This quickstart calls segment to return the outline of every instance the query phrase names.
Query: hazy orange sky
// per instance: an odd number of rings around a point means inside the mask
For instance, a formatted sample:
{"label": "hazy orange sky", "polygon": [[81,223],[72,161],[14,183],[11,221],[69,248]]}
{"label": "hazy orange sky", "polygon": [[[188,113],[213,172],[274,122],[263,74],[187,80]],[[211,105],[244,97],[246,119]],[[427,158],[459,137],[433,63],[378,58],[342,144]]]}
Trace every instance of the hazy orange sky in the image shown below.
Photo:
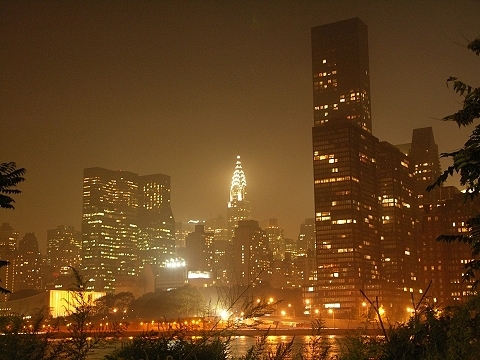
{"label": "hazy orange sky", "polygon": [[251,202],[253,218],[261,223],[275,216],[290,238],[296,238],[301,221],[314,215],[313,202],[311,128],[313,124],[310,31],[311,27],[357,16],[368,25],[369,35],[373,133],[380,139],[396,144],[410,142],[413,128],[432,126],[441,152],[460,148],[472,129],[459,130],[454,124],[435,120],[455,111],[462,100],[444,85],[448,76],[457,76],[478,87],[480,83],[479,58],[464,48],[468,41],[480,36],[480,1],[331,1],[0,1],[0,162],[14,161],[27,169],[26,182],[21,184],[14,211],[0,210],[0,222],[9,222],[23,237],[26,232],[34,232],[45,250],[46,231],[60,224],[72,225],[80,229],[82,210],[82,177],[84,168],[96,166],[145,174],[163,173],[171,176],[171,202],[175,220],[204,219],[226,213],[231,177],[239,153],[247,179],[247,198]]}

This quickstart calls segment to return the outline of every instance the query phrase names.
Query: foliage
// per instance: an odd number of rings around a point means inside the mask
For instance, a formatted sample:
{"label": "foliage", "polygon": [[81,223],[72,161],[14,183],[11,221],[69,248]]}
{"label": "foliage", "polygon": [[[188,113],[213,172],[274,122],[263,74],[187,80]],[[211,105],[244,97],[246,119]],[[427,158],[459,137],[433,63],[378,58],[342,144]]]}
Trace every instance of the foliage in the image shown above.
{"label": "foliage", "polygon": [[121,292],[116,294],[107,294],[99,299],[95,300],[96,313],[102,315],[106,316],[110,314],[120,313],[127,313],[130,308],[131,304],[134,300],[134,295],[130,292]]}
{"label": "foliage", "polygon": [[360,333],[352,334],[340,341],[342,360],[365,359],[394,360],[414,360],[443,359],[447,360],[462,359],[470,360],[477,359],[480,351],[480,299],[478,295],[470,299],[466,304],[449,307],[441,311],[432,307],[422,299],[415,307],[414,315],[410,318],[408,322],[392,325],[386,330],[387,336],[377,337],[365,336]]}
{"label": "foliage", "polygon": [[69,336],[57,345],[57,352],[61,354],[61,359],[84,360],[94,348],[102,346],[106,337],[117,335],[121,329],[115,324],[108,331],[96,330],[91,320],[95,313],[95,304],[89,293],[85,291],[85,284],[83,278],[76,269],[71,268],[74,281],[70,289],[72,296],[67,308],[73,308],[73,310],[69,310],[67,329]]}
{"label": "foliage", "polygon": [[325,323],[322,319],[318,319],[311,323],[312,333],[308,344],[303,350],[303,355],[301,351],[297,356],[298,359],[302,360],[306,359],[311,360],[321,360],[330,359],[329,355],[331,350],[332,345],[328,338],[322,335],[322,331],[325,327]]}
{"label": "foliage", "polygon": [[39,360],[54,359],[56,355],[50,346],[49,338],[51,337],[51,333],[47,332],[40,333],[42,329],[42,325],[44,318],[41,311],[28,321],[24,316],[14,315],[0,318],[0,331],[3,335],[0,338],[0,360],[14,360],[18,359],[33,360]]}
{"label": "foliage", "polygon": [[217,337],[211,338],[193,338],[188,336],[188,332],[179,331],[174,333],[168,333],[148,332],[136,337],[131,341],[114,350],[112,354],[105,356],[105,360],[115,360],[126,359],[133,360],[160,359],[183,360],[224,360],[228,358],[228,340],[223,340]]}
{"label": "foliage", "polygon": [[[440,157],[452,158],[453,164],[448,167],[436,180],[433,184],[427,187],[427,191],[432,191],[435,187],[443,185],[444,182],[455,173],[460,174],[460,185],[466,187],[466,199],[477,197],[480,193],[480,124],[475,127],[467,141],[461,149],[448,153],[442,153]],[[462,108],[455,113],[443,118],[447,121],[454,121],[459,126],[467,126],[472,124],[474,120],[480,119],[480,87],[475,88],[461,81],[455,77],[451,77],[447,79],[447,85],[452,84],[453,90],[463,98],[462,104]],[[474,280],[475,274],[480,268],[480,260],[477,259],[480,252],[480,216],[478,215],[467,221],[467,226],[469,231],[467,235],[451,236],[441,235],[436,241],[450,242],[459,241],[470,245],[472,249],[472,260],[464,266],[465,270],[463,280],[468,281]],[[480,38],[478,38],[468,44],[467,48],[472,51],[477,55],[480,55]],[[478,285],[478,279],[473,283],[473,289]]]}
{"label": "foliage", "polygon": [[152,293],[148,293],[132,302],[131,306],[133,313],[137,318],[174,319],[184,316],[202,315],[206,307],[206,301],[198,289],[190,285],[168,291],[159,291]]}
{"label": "foliage", "polygon": [[14,199],[9,195],[22,193],[16,187],[20,182],[26,181],[23,177],[26,171],[23,167],[18,169],[17,170],[15,162],[10,162],[6,163],[0,163],[0,208],[14,209]]}

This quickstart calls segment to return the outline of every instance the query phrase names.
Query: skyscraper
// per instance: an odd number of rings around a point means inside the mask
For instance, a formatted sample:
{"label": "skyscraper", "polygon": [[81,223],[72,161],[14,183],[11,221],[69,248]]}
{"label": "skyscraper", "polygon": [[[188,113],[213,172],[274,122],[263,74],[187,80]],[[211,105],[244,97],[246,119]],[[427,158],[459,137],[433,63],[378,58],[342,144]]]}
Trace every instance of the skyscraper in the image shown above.
{"label": "skyscraper", "polygon": [[268,239],[268,246],[273,255],[273,259],[277,260],[281,260],[285,258],[286,247],[284,234],[284,230],[278,226],[278,221],[275,217],[268,220],[268,226],[264,229]]}
{"label": "skyscraper", "polygon": [[319,301],[326,307],[335,307],[339,313],[345,314],[357,312],[362,301],[359,289],[377,291],[381,256],[380,245],[378,182],[376,175],[376,151],[379,141],[371,133],[370,95],[367,26],[357,18],[347,20],[312,28],[312,62],[314,126],[312,130],[314,181],[317,274]]}
{"label": "skyscraper", "polygon": [[69,266],[77,268],[80,262],[81,240],[81,232],[77,231],[71,226],[58,225],[56,229],[47,230],[47,264],[53,267],[53,272],[65,275],[70,275]]}
{"label": "skyscraper", "polygon": [[367,26],[357,18],[355,18],[312,28],[311,34],[312,46],[313,103],[314,107],[314,124],[319,125],[340,120],[346,120],[371,133],[372,129],[370,102],[370,93],[368,39]]}
{"label": "skyscraper", "polygon": [[26,233],[24,237],[18,242],[18,256],[15,265],[15,280],[16,284],[14,287],[16,291],[27,289],[36,289],[38,290],[42,288],[42,275],[41,277],[42,259],[41,254],[39,250],[38,241],[34,233]]}
{"label": "skyscraper", "polygon": [[9,223],[3,223],[0,227],[0,259],[6,259],[10,255],[16,251],[17,247],[18,233],[11,227]]}
{"label": "skyscraper", "polygon": [[382,281],[382,291],[385,301],[384,305],[389,308],[389,317],[403,318],[405,314],[405,308],[411,305],[411,297],[410,293],[414,292],[418,294],[421,289],[419,273],[420,267],[420,260],[418,240],[418,234],[420,222],[417,216],[417,198],[415,193],[414,180],[412,175],[413,167],[408,156],[397,148],[387,142],[380,142],[377,157],[378,170],[377,176],[381,184],[380,188],[381,208],[381,235],[382,265],[381,269]]}
{"label": "skyscraper", "polygon": [[174,252],[174,221],[170,206],[170,196],[169,177],[161,174],[144,176],[124,171],[114,171],[96,167],[84,170],[83,216],[82,227],[82,267],[89,290],[112,292],[116,288],[134,283],[140,264],[145,263],[157,263],[166,252]]}
{"label": "skyscraper", "polygon": [[77,231],[71,226],[58,225],[56,229],[51,229],[47,231],[47,249],[46,266],[44,270],[44,281],[47,289],[52,289],[67,288],[71,285],[72,279],[71,277],[72,273],[70,267],[79,270],[81,261],[81,242],[82,236],[81,231]]}
{"label": "skyscraper", "polygon": [[139,204],[138,224],[139,228],[139,256],[142,264],[149,264],[158,265],[175,256],[175,223],[170,204],[170,176],[162,174],[138,176]]}
{"label": "skyscraper", "polygon": [[421,211],[426,204],[434,205],[439,199],[439,192],[438,188],[433,191],[429,192],[426,191],[427,186],[432,185],[441,173],[438,146],[435,142],[432,127],[427,127],[425,128],[418,128],[413,130],[411,147],[409,153],[414,169],[413,176],[415,180],[415,188],[418,198],[418,206]]}
{"label": "skyscraper", "polygon": [[228,202],[227,215],[227,227],[230,239],[232,239],[236,227],[238,223],[238,221],[250,219],[250,203],[245,199],[246,193],[246,178],[240,160],[240,156],[237,156],[236,166],[232,178],[230,193],[230,201]]}
{"label": "skyscraper", "polygon": [[307,254],[308,250],[313,251],[315,250],[315,218],[308,218],[303,221],[300,226],[300,230],[297,242],[297,254]]}
{"label": "skyscraper", "polygon": [[271,269],[271,258],[270,251],[268,247],[268,239],[264,230],[260,228],[258,222],[254,220],[240,220],[235,230],[235,234],[233,240],[233,266],[232,283],[235,284],[248,286],[256,283],[260,283],[269,280]]}
{"label": "skyscraper", "polygon": [[[17,243],[19,234],[11,227],[9,223],[3,223],[0,227],[0,259],[9,261],[9,265],[0,268],[0,278],[2,281],[1,287],[10,290],[11,292],[18,290],[15,288],[16,284],[15,278],[16,272],[16,268],[18,261]],[[6,301],[8,297],[8,293],[0,296],[0,301]]]}

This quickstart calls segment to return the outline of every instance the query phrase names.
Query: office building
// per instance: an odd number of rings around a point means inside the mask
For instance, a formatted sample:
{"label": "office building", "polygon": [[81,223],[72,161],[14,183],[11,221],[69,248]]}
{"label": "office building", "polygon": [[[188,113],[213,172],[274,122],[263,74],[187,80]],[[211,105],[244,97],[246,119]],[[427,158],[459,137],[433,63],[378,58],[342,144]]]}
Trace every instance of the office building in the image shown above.
{"label": "office building", "polygon": [[274,260],[282,260],[285,258],[286,246],[284,234],[284,230],[278,226],[278,221],[275,217],[268,220],[268,225],[265,229],[266,234],[268,239],[268,246],[272,253]]}
{"label": "office building", "polygon": [[231,277],[231,283],[237,285],[242,285],[246,286],[258,284],[269,280],[271,273],[271,266],[272,260],[271,253],[268,247],[268,239],[264,230],[260,228],[258,222],[254,220],[240,220],[235,230],[235,235],[233,239],[233,267]]}
{"label": "office building", "polygon": [[16,291],[29,289],[30,290],[38,290],[42,289],[42,276],[41,272],[42,268],[43,260],[39,250],[38,241],[34,233],[26,233],[24,237],[18,242],[18,255],[14,265],[15,277],[15,284],[14,289]]}
{"label": "office building", "polygon": [[371,135],[372,127],[370,105],[370,95],[367,26],[357,18],[312,28],[312,61],[314,126],[312,130],[316,235],[316,250],[318,285],[318,298],[325,308],[337,308],[339,315],[345,316],[359,312],[362,300],[359,290],[363,289],[373,296],[379,292],[380,261],[381,257],[380,242],[380,228],[376,155],[379,140]]}
{"label": "office building", "polygon": [[138,217],[139,243],[139,256],[141,264],[147,264],[160,265],[166,260],[175,257],[176,246],[175,241],[175,223],[170,204],[170,176],[162,174],[155,174],[151,175],[138,176],[138,190],[139,198]]}
{"label": "office building", "polygon": [[339,120],[347,120],[371,134],[372,128],[370,100],[369,59],[367,26],[357,18],[355,18],[312,28],[311,34],[312,48],[313,99],[314,113],[314,126],[335,122]]}
{"label": "office building", "polygon": [[[13,228],[9,223],[3,223],[0,227],[0,259],[8,261],[9,265],[0,268],[0,278],[2,281],[1,287],[13,292],[16,291],[15,270],[17,262],[17,243],[19,234]],[[6,301],[8,298],[8,294],[0,294],[0,301]]]}
{"label": "office building", "polygon": [[47,289],[68,289],[72,283],[72,272],[71,267],[80,271],[81,257],[81,246],[82,236],[81,231],[77,231],[71,226],[58,225],[56,229],[47,230],[47,253],[45,265],[43,273],[44,282]]}
{"label": "office building", "polygon": [[439,198],[435,206],[425,207],[423,215],[423,229],[420,240],[421,264],[421,279],[424,290],[430,285],[428,295],[436,304],[441,306],[454,305],[466,301],[468,297],[472,295],[472,283],[462,281],[462,277],[465,272],[464,266],[472,259],[472,249],[468,244],[457,242],[449,243],[436,241],[440,235],[460,235],[469,233],[467,221],[478,214],[480,209],[480,201],[479,197],[465,199],[465,194],[452,186],[446,186],[438,189],[437,195]]}
{"label": "office building", "polygon": [[96,167],[84,169],[82,239],[82,270],[85,275],[88,290],[112,292],[116,289],[127,289],[134,286],[139,269],[146,264],[158,264],[175,253],[175,224],[170,206],[170,184],[168,175],[159,174],[144,176],[125,171],[114,171]]}
{"label": "office building", "polygon": [[430,192],[425,191],[427,187],[435,182],[436,179],[440,176],[441,172],[438,147],[434,139],[433,130],[430,126],[423,128],[418,128],[413,130],[412,139],[409,155],[413,165],[413,175],[415,182],[415,189],[418,199],[418,207],[421,213],[425,205],[434,204],[440,200],[438,188]]}
{"label": "office building", "polygon": [[47,230],[47,256],[46,260],[48,265],[52,267],[54,272],[63,275],[70,275],[71,273],[69,267],[79,268],[81,256],[81,231],[75,231],[74,227],[70,226],[59,225],[56,229]]}
{"label": "office building", "polygon": [[377,175],[380,182],[381,216],[381,248],[382,252],[381,267],[382,290],[384,303],[384,307],[391,317],[402,318],[405,314],[404,309],[411,306],[411,293],[418,295],[421,291],[421,285],[419,276],[420,266],[420,256],[418,242],[418,233],[420,229],[420,224],[417,214],[417,200],[413,175],[413,167],[408,156],[396,147],[386,142],[379,142],[377,160],[378,168]]}
{"label": "office building", "polygon": [[3,223],[0,227],[0,259],[5,259],[15,252],[17,248],[18,232],[11,227],[9,223]]}
{"label": "office building", "polygon": [[205,231],[204,224],[200,225],[195,225],[195,231],[188,234],[186,240],[186,246],[184,254],[185,254],[184,258],[186,262],[187,271],[206,271],[211,272],[213,265],[213,233]]}
{"label": "office building", "polygon": [[297,246],[296,252],[300,255],[301,254],[307,254],[308,250],[313,251],[315,250],[315,218],[308,218],[303,222],[301,223],[300,228],[298,239],[296,244]]}

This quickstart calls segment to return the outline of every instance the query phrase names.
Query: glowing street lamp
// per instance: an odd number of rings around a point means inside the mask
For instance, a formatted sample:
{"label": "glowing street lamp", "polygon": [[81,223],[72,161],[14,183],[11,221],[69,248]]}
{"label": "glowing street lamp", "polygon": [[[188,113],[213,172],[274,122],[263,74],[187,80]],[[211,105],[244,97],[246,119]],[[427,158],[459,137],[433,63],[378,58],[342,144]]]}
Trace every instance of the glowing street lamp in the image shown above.
{"label": "glowing street lamp", "polygon": [[334,311],[331,307],[328,311],[329,314],[332,314],[333,324],[333,328],[335,328],[335,322]]}
{"label": "glowing street lamp", "polygon": [[222,310],[220,313],[220,315],[221,319],[225,321],[226,320],[228,320],[229,316],[229,314],[227,310]]}
{"label": "glowing street lamp", "polygon": [[368,321],[368,311],[367,304],[364,300],[364,302],[362,302],[362,306],[364,309],[364,311],[365,321],[369,322]]}

